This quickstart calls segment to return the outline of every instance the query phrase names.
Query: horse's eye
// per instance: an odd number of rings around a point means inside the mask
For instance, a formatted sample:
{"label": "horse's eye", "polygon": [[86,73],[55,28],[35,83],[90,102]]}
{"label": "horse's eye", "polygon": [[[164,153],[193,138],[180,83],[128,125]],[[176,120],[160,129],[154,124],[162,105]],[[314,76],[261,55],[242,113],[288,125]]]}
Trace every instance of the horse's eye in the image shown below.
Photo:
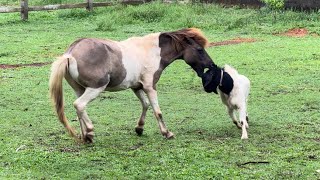
{"label": "horse's eye", "polygon": [[201,51],[204,49],[200,47],[197,47],[196,50]]}

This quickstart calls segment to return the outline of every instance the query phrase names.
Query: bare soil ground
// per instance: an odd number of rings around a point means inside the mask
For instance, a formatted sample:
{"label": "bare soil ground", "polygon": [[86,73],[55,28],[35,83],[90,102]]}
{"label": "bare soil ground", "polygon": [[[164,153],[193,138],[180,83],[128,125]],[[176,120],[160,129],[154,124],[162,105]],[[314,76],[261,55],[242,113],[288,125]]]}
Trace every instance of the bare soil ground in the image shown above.
{"label": "bare soil ground", "polygon": [[230,45],[238,44],[243,43],[248,43],[255,42],[258,40],[251,38],[241,38],[239,37],[234,39],[218,42],[211,42],[209,45],[209,47],[217,46]]}
{"label": "bare soil ground", "polygon": [[50,62],[43,62],[45,63],[40,63],[24,64],[0,64],[0,69],[11,69],[21,67],[28,67],[26,66],[39,67],[44,66],[50,64]]}
{"label": "bare soil ground", "polygon": [[292,37],[303,37],[309,34],[308,30],[305,28],[294,28],[292,29],[291,29],[283,33],[278,34],[280,35]]}

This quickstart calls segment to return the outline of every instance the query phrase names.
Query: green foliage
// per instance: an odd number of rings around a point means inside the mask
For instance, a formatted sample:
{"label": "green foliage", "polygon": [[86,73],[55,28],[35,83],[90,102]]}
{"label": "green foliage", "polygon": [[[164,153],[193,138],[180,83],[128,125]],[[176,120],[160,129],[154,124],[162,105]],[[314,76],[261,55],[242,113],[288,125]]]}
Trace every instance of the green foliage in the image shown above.
{"label": "green foliage", "polygon": [[89,18],[87,17],[93,16],[95,15],[95,11],[86,11],[78,9],[70,9],[72,10],[60,11],[59,12],[58,17],[63,18]]}
{"label": "green foliage", "polygon": [[280,31],[280,29],[285,27],[288,29],[296,27],[311,26],[311,30],[318,32],[317,26],[320,26],[320,22],[317,20],[318,14],[315,12],[307,13],[291,11],[283,11],[279,12],[275,10],[265,9],[258,10],[233,8],[223,9],[215,5],[209,5],[195,4],[191,5],[175,4],[176,3],[170,4],[151,3],[146,5],[136,6],[131,6],[111,7],[99,12],[104,14],[103,18],[97,18],[97,23],[96,30],[102,31],[117,30],[125,28],[131,29],[132,25],[138,25],[142,27],[146,25],[151,26],[156,26],[161,25],[160,27],[165,29],[174,28],[197,27],[203,29],[222,31],[241,31],[244,33],[253,33],[257,32],[262,33],[276,33]]}
{"label": "green foliage", "polygon": [[133,7],[135,6],[129,6],[127,9],[127,13],[129,17],[130,15],[133,19],[144,22],[145,23],[156,22],[160,22],[163,18],[165,16],[169,13],[168,12],[165,4],[157,2],[153,3],[150,3],[143,6]]}
{"label": "green foliage", "polygon": [[0,6],[4,6],[11,5],[19,6],[20,5],[20,1],[18,0],[3,0],[1,1],[0,2]]}
{"label": "green foliage", "polygon": [[276,10],[283,9],[285,4],[285,0],[262,0],[270,9],[274,9]]}
{"label": "green foliage", "polygon": [[[241,37],[256,38],[258,42],[207,48],[207,52],[218,65],[229,64],[237,68],[239,72],[249,77],[252,85],[248,107],[250,120],[249,141],[240,141],[241,131],[234,126],[218,96],[204,92],[200,80],[191,68],[182,61],[176,61],[163,72],[157,87],[160,106],[167,126],[177,137],[172,140],[166,140],[162,138],[151,108],[147,114],[144,136],[137,137],[133,129],[141,111],[140,102],[131,91],[107,92],[88,105],[88,113],[95,126],[95,143],[91,145],[77,144],[69,137],[55,115],[48,96],[48,84],[50,65],[39,67],[22,67],[15,69],[0,69],[0,120],[1,124],[0,139],[0,179],[164,179],[319,179],[320,137],[319,91],[320,87],[319,69],[320,65],[319,37],[310,35],[302,38],[293,38],[272,34],[285,31],[294,27],[304,27],[315,34],[320,32],[318,14],[289,11],[282,11],[276,14],[277,21],[273,21],[271,10],[261,10],[226,8],[214,5],[186,5],[176,4],[164,5],[156,3],[136,7],[126,6],[117,6],[102,8],[96,8],[93,14],[87,14],[85,9],[42,12],[31,12],[27,22],[22,22],[18,13],[0,14],[0,64],[22,64],[38,62],[52,62],[58,56],[64,53],[67,47],[75,40],[82,37],[106,38],[120,40],[153,32],[171,31],[190,26],[200,27],[211,43]],[[73,106],[75,96],[70,87],[64,82],[65,112],[72,126],[80,129]],[[128,15],[136,14],[137,8],[147,15],[150,11],[158,13],[161,17],[133,17]],[[266,164],[244,163],[257,161],[270,162]]]}

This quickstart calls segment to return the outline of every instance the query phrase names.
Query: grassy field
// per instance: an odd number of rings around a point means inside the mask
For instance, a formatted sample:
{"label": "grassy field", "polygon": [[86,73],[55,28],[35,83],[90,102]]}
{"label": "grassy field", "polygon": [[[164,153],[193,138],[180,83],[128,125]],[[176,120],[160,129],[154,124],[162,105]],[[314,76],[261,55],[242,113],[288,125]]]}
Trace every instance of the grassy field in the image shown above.
{"label": "grassy field", "polygon": [[[88,106],[88,112],[95,125],[95,143],[89,145],[77,144],[67,134],[56,118],[48,97],[48,81],[50,65],[39,67],[22,67],[14,69],[0,69],[0,120],[1,124],[0,139],[0,179],[320,179],[320,159],[320,78],[319,74],[320,62],[319,20],[316,12],[307,13],[287,11],[283,12],[273,12],[266,9],[256,10],[232,8],[226,9],[212,5],[166,5],[156,3],[135,7],[118,6],[98,9],[90,13],[83,10],[67,10],[44,12],[30,12],[28,22],[21,22],[18,13],[0,14],[0,64],[25,64],[37,62],[51,62],[67,48],[70,43],[81,37],[96,37],[120,40],[153,32],[176,30],[187,27],[200,27],[211,42],[227,40],[240,37],[245,38],[254,38],[258,42],[208,48],[207,50],[217,65],[230,64],[251,79],[252,86],[249,103],[250,126],[249,131],[249,140],[240,140],[241,132],[233,124],[229,118],[217,95],[204,93],[200,80],[192,69],[181,61],[177,61],[166,69],[158,84],[159,101],[167,126],[177,137],[172,140],[166,140],[161,136],[151,109],[147,115],[144,135],[138,138],[134,131],[135,124],[140,115],[140,103],[131,90],[113,93],[106,92]],[[76,114],[72,105],[75,97],[69,86],[64,86],[67,116],[73,126],[79,128],[78,122],[74,121]],[[276,35],[294,27],[307,28],[312,35],[299,38]]]}

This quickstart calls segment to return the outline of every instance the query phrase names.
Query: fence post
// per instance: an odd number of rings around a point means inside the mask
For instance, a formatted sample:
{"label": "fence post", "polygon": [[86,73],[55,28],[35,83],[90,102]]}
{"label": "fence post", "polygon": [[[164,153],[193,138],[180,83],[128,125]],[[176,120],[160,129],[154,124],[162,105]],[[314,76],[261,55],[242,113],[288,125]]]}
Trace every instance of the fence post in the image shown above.
{"label": "fence post", "polygon": [[89,11],[92,11],[93,9],[93,0],[87,0],[88,5],[87,5],[86,9]]}
{"label": "fence post", "polygon": [[28,0],[22,0],[20,1],[21,9],[21,19],[24,20],[28,20]]}

